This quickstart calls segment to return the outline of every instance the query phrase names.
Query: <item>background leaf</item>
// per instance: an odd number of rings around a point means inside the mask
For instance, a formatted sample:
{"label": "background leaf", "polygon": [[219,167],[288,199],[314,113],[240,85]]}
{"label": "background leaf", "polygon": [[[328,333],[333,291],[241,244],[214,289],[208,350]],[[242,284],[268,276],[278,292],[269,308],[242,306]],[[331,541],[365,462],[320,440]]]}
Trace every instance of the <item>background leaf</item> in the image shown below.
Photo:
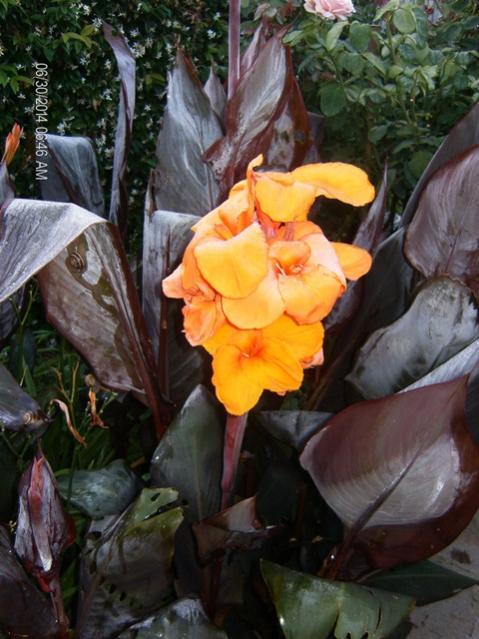
{"label": "background leaf", "polygon": [[463,155],[444,166],[431,178],[422,195],[414,218],[408,230],[405,245],[405,252],[410,262],[427,277],[438,275],[447,275],[462,282],[472,290],[477,299],[479,299],[479,262],[477,258],[477,238],[479,234],[479,219],[477,215],[477,203],[479,196],[479,146],[475,146]]}
{"label": "background leaf", "polygon": [[28,395],[18,384],[6,367],[0,364],[0,427],[15,431],[22,431],[29,432],[38,429],[44,425],[46,417],[37,402]]}
{"label": "background leaf", "polygon": [[203,153],[222,136],[221,124],[212,104],[204,90],[193,66],[183,53],[178,52],[175,66],[169,77],[167,100],[167,106],[157,144],[157,164],[154,175],[154,208],[203,215],[216,206],[219,193],[219,187],[210,166],[202,159]]}
{"label": "background leaf", "polygon": [[198,386],[193,391],[172,423],[154,453],[151,465],[151,481],[154,486],[173,486],[179,491],[180,495],[188,504],[190,518],[197,521],[207,518],[218,511],[221,498],[220,484],[221,480],[223,441],[223,428],[218,412],[218,406],[214,399],[204,387]]}
{"label": "background leaf", "polygon": [[332,413],[324,413],[312,411],[297,411],[280,410],[276,411],[263,411],[258,414],[259,423],[272,435],[299,451],[301,450],[314,433],[320,429],[332,415]]}
{"label": "background leaf", "polygon": [[133,500],[141,489],[142,483],[123,460],[115,460],[105,467],[97,470],[77,470],[69,475],[63,476],[57,481],[62,497],[89,517],[98,519],[107,516],[121,513]]}
{"label": "background leaf", "polygon": [[156,612],[167,603],[172,594],[173,578],[171,567],[176,530],[183,519],[181,509],[176,507],[177,493],[170,489],[144,489],[135,502],[117,519],[108,525],[97,539],[91,538],[84,549],[81,572],[81,582],[82,588],[76,635],[79,639],[113,639],[124,629]]}
{"label": "background leaf", "polygon": [[346,378],[367,399],[377,398],[396,392],[423,377],[429,372],[455,355],[479,336],[478,312],[468,288],[446,278],[440,278],[429,282],[420,290],[408,311],[394,323],[373,333],[360,349],[353,369]]}
{"label": "background leaf", "polygon": [[47,134],[48,153],[46,158],[48,178],[39,182],[42,199],[49,201],[74,203],[89,211],[105,218],[103,193],[100,181],[96,156],[91,140],[85,137],[73,137]]}
{"label": "background leaf", "polygon": [[106,40],[112,49],[117,63],[120,79],[120,98],[114,150],[109,220],[119,226],[122,237],[125,238],[128,210],[128,193],[126,183],[126,175],[127,161],[131,143],[135,107],[136,79],[136,67],[135,58],[122,35],[113,35],[113,28],[108,23],[103,23],[103,32]]}
{"label": "background leaf", "polygon": [[408,597],[347,583],[329,581],[293,571],[273,563],[263,561],[261,565],[262,574],[269,588],[282,629],[287,639],[327,639],[333,630],[335,639],[361,639],[365,636],[369,639],[382,639],[388,636],[407,616],[413,605],[413,600]]}
{"label": "background leaf", "polygon": [[353,405],[334,416],[328,424],[308,442],[300,458],[301,464],[310,474],[319,492],[341,519],[346,528],[346,536],[330,575],[356,575],[373,570],[426,559],[446,546],[466,527],[479,506],[479,453],[465,422],[465,406],[468,377],[463,377],[455,380]]}
{"label": "background leaf", "polygon": [[187,341],[183,332],[182,300],[168,299],[162,294],[161,281],[173,271],[180,262],[186,247],[193,236],[191,227],[200,219],[196,216],[166,211],[150,211],[146,209],[144,218],[143,269],[143,311],[157,364],[160,369],[160,382],[163,393],[176,402],[183,402],[197,384],[205,381],[205,356],[201,349],[192,347]]}

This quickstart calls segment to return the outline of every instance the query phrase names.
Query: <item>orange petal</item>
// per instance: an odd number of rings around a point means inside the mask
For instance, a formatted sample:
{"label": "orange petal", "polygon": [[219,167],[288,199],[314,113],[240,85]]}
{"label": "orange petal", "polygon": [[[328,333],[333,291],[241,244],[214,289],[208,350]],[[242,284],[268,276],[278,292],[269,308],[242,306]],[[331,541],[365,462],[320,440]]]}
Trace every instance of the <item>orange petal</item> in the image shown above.
{"label": "orange petal", "polygon": [[268,217],[277,222],[290,222],[298,220],[305,220],[313,203],[316,198],[316,187],[300,182],[283,183],[287,179],[271,179],[268,174],[258,174],[255,193],[256,197],[261,209]]}
{"label": "orange petal", "polygon": [[315,187],[316,191],[316,196],[323,195],[328,198],[337,199],[355,206],[361,206],[373,200],[375,193],[374,188],[369,181],[367,174],[360,168],[346,163],[332,162],[305,165],[294,170],[291,174],[295,181],[306,183]]}
{"label": "orange petal", "polygon": [[163,291],[166,296],[170,298],[182,298],[186,296],[187,292],[183,286],[182,278],[183,274],[183,266],[181,263],[170,275],[163,279],[162,284]]}
{"label": "orange petal", "polygon": [[247,373],[250,380],[256,383],[266,389],[279,393],[283,393],[289,390],[295,390],[300,387],[303,377],[303,370],[297,359],[291,354],[289,350],[280,340],[264,338],[264,342],[262,348],[258,351],[256,355],[252,355],[243,362],[244,369]]}
{"label": "orange petal", "polygon": [[321,266],[327,269],[336,275],[345,286],[346,282],[339,260],[338,256],[331,242],[321,233],[315,233],[315,234],[304,236],[302,239],[309,247],[311,251],[311,256],[307,266]]}
{"label": "orange petal", "polygon": [[279,287],[286,309],[286,313],[301,324],[315,322],[324,318],[332,309],[337,299],[345,291],[345,286],[335,274],[321,266],[317,266],[310,270],[297,275],[279,276]]}
{"label": "orange petal", "polygon": [[197,265],[202,275],[211,286],[222,295],[232,298],[239,298],[247,296],[255,290],[266,275],[268,270],[267,255],[267,244],[263,233],[258,223],[253,223],[238,235],[227,241],[209,239],[203,243],[198,244],[194,250]]}
{"label": "orange petal", "polygon": [[308,358],[312,358],[321,348],[324,340],[324,330],[323,325],[319,322],[313,324],[299,325],[290,317],[283,315],[271,325],[267,327],[262,331],[265,338],[272,338],[280,340],[290,351],[296,359],[301,360]]}
{"label": "orange petal", "polygon": [[271,244],[269,253],[270,259],[277,263],[280,268],[285,271],[288,272],[296,266],[304,265],[311,256],[311,250],[307,243],[300,241],[276,241]]}
{"label": "orange petal", "polygon": [[253,408],[258,401],[263,391],[263,385],[252,379],[244,367],[244,363],[247,359],[238,347],[231,345],[224,345],[216,350],[212,363],[213,373],[212,381],[215,388],[218,399],[222,402],[229,413],[235,415],[241,415]]}
{"label": "orange petal", "polygon": [[356,246],[344,243],[333,242],[332,245],[338,257],[342,270],[347,278],[351,280],[356,280],[364,275],[371,269],[372,259],[369,253],[365,250]]}
{"label": "orange petal", "polygon": [[303,367],[308,368],[309,368],[322,365],[324,361],[324,353],[323,349],[321,349],[316,353],[314,354],[312,358],[305,358],[302,362]]}
{"label": "orange petal", "polygon": [[211,338],[224,322],[224,316],[221,309],[221,306],[216,300],[194,299],[192,303],[183,307],[184,325],[185,335],[190,344],[194,346],[199,345]]}
{"label": "orange petal", "polygon": [[201,345],[212,355],[213,355],[219,347],[227,344],[236,345],[241,339],[242,333],[245,333],[227,322],[225,322],[214,334],[211,338]]}
{"label": "orange petal", "polygon": [[270,267],[268,274],[259,285],[255,291],[249,295],[240,299],[231,299],[223,296],[222,304],[224,313],[227,319],[233,324],[239,328],[244,329],[257,329],[262,328],[273,322],[284,313],[285,307],[279,291],[276,275],[273,268]]}

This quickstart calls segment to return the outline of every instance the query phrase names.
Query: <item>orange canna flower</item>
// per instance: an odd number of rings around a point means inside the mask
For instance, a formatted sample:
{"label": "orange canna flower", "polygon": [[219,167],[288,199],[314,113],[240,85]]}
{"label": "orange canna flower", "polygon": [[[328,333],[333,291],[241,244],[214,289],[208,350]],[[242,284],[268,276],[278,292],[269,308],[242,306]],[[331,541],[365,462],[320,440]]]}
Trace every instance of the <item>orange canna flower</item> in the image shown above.
{"label": "orange canna flower", "polygon": [[322,364],[324,331],[321,321],[331,310],[338,297],[344,293],[347,279],[358,279],[370,269],[372,259],[365,250],[347,244],[329,242],[317,225],[307,220],[307,215],[317,196],[336,198],[354,205],[364,205],[374,197],[374,189],[362,169],[342,163],[308,164],[289,173],[253,170],[263,161],[259,155],[248,167],[246,178],[232,188],[226,201],[202,218],[193,228],[195,236],[186,249],[180,266],[162,282],[165,296],[184,299],[184,328],[186,337],[192,345],[203,345],[213,356],[213,381],[217,395],[231,414],[241,415],[255,405],[264,389],[282,393],[299,388],[305,368]]}
{"label": "orange canna flower", "polygon": [[17,150],[20,142],[20,138],[23,130],[16,122],[13,127],[11,132],[7,136],[5,146],[4,154],[2,158],[2,163],[5,163],[7,167],[12,161]]}
{"label": "orange canna flower", "polygon": [[283,316],[275,322],[262,330],[240,330],[229,324],[224,324],[212,339],[203,345],[213,356],[213,383],[218,397],[230,414],[240,415],[248,411],[256,404],[264,390],[270,390],[281,394],[300,387],[303,377],[303,370],[321,350],[324,334],[322,323],[300,326],[287,316]]}

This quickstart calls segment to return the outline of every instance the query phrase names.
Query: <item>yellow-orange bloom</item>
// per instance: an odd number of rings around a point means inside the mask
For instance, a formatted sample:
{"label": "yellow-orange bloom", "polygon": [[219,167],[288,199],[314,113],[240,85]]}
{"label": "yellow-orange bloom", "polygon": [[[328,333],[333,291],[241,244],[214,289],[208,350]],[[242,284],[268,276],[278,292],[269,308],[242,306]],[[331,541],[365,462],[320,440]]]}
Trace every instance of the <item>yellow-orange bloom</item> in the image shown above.
{"label": "yellow-orange bloom", "polygon": [[224,324],[212,339],[203,345],[213,356],[213,381],[217,395],[230,414],[240,415],[248,411],[256,404],[264,390],[270,390],[282,394],[300,387],[303,377],[303,368],[309,365],[313,357],[321,352],[324,330],[321,322],[301,327],[285,315],[263,330],[240,330],[229,324]]}
{"label": "yellow-orange bloom", "polygon": [[16,122],[11,131],[8,135],[6,139],[4,154],[2,158],[2,163],[4,163],[8,166],[11,162],[18,148],[20,142],[20,138],[23,130]]}
{"label": "yellow-orange bloom", "polygon": [[260,155],[248,165],[246,178],[232,188],[226,201],[202,218],[193,228],[195,235],[185,251],[181,265],[162,282],[166,296],[184,299],[184,334],[191,344],[204,346],[213,356],[213,381],[217,395],[231,414],[241,415],[255,405],[264,389],[282,393],[300,388],[304,368],[321,364],[323,360],[322,346],[324,333],[321,321],[331,310],[338,297],[344,293],[347,279],[357,279],[369,270],[372,260],[366,251],[348,244],[329,242],[317,225],[307,220],[308,213],[317,196],[336,198],[353,205],[363,205],[373,198],[374,190],[365,173],[359,168],[341,163],[311,164],[287,173],[253,170],[263,161]]}

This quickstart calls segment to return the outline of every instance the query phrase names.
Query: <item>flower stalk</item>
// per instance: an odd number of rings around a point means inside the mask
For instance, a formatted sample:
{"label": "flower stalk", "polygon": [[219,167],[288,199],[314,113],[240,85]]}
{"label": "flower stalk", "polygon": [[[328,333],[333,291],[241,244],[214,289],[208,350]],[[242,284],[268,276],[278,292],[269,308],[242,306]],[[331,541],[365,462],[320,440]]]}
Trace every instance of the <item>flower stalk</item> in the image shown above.
{"label": "flower stalk", "polygon": [[230,0],[229,7],[228,51],[228,90],[227,93],[229,100],[235,92],[239,82],[240,72],[240,28],[241,18],[240,14],[241,0]]}
{"label": "flower stalk", "polygon": [[226,425],[223,458],[223,472],[221,484],[222,496],[221,510],[223,510],[231,505],[237,473],[241,449],[247,422],[248,412],[238,416],[228,414],[226,421]]}

